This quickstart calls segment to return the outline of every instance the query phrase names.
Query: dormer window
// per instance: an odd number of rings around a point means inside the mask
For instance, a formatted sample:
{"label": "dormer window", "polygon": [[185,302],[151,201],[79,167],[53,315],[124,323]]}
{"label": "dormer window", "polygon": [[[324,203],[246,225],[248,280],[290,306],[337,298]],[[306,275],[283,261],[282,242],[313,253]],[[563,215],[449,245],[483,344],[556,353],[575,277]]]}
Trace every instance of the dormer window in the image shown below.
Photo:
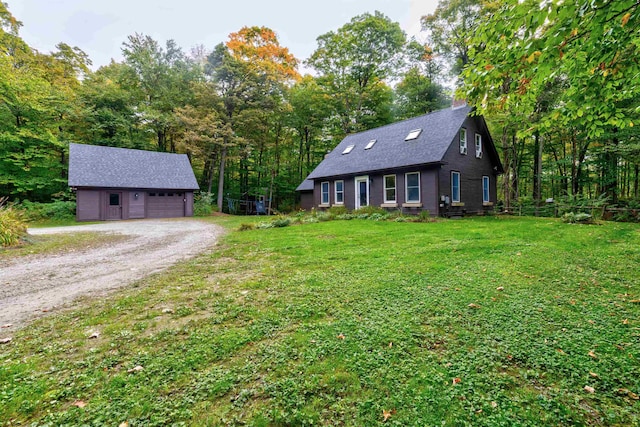
{"label": "dormer window", "polygon": [[342,154],[345,155],[343,154],[348,154],[352,151],[355,146],[356,145],[351,145],[347,146],[343,151]]}
{"label": "dormer window", "polygon": [[405,141],[413,140],[417,138],[421,134],[422,130],[423,129],[415,129],[410,132],[405,139]]}
{"label": "dormer window", "polygon": [[367,145],[366,145],[364,149],[367,150],[371,149],[375,144],[378,141],[375,139],[371,139]]}

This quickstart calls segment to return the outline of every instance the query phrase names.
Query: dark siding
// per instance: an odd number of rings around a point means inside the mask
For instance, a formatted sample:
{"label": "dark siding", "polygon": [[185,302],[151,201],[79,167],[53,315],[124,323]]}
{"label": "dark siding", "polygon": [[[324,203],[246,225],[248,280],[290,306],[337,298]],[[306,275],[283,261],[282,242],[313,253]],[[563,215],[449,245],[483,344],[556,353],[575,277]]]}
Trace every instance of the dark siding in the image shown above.
{"label": "dark siding", "polygon": [[185,204],[184,211],[184,216],[188,217],[192,217],[194,213],[194,194],[192,191],[188,191],[184,193]]}
{"label": "dark siding", "polygon": [[300,191],[300,198],[301,196],[300,204],[300,208],[307,211],[312,209],[314,205],[313,200],[313,191]]}
{"label": "dark siding", "polygon": [[101,199],[99,190],[85,190],[79,189],[76,194],[76,217],[77,221],[95,221],[101,219],[100,213]]}
{"label": "dark siding", "polygon": [[[139,219],[145,217],[145,202],[146,192],[133,190],[129,192],[129,198],[128,219]],[[136,195],[138,196],[136,199]]]}
{"label": "dark siding", "polygon": [[[474,213],[483,212],[487,207],[483,207],[482,192],[482,176],[489,176],[492,190],[490,196],[491,200],[495,205],[496,199],[495,187],[496,177],[488,147],[489,137],[480,119],[468,116],[463,125],[467,130],[467,155],[460,154],[459,149],[458,135],[456,135],[443,159],[445,163],[440,170],[439,179],[440,195],[451,196],[451,171],[460,171],[460,200],[465,206],[447,208],[450,213],[456,212],[461,213],[465,212]],[[475,155],[475,133],[481,134],[483,143],[483,157],[479,159]],[[448,213],[446,209],[441,214]]]}

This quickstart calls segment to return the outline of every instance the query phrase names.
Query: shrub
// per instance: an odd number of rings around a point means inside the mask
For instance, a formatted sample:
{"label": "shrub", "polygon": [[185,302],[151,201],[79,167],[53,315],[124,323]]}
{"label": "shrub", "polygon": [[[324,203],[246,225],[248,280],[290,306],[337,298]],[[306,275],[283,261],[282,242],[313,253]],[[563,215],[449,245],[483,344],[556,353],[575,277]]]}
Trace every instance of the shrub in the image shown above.
{"label": "shrub", "polygon": [[273,223],[269,222],[260,222],[255,225],[255,228],[260,229],[266,229],[273,228]]}
{"label": "shrub", "polygon": [[29,221],[37,221],[53,219],[54,220],[70,220],[75,218],[76,204],[74,201],[64,201],[60,200],[49,203],[30,202],[26,200],[15,206],[24,211],[24,220]]}
{"label": "shrub", "polygon": [[274,218],[271,223],[273,227],[285,227],[290,225],[291,221],[289,218],[285,217],[280,217],[275,219]]}
{"label": "shrub", "polygon": [[4,199],[0,198],[0,245],[4,247],[11,246],[18,244],[21,238],[27,234],[27,226],[25,221],[23,220],[21,212],[6,204],[6,198]]}
{"label": "shrub", "polygon": [[194,198],[194,216],[207,216],[211,215],[213,209],[212,207],[213,197],[212,193],[206,192],[201,192],[196,194]]}
{"label": "shrub", "polygon": [[348,212],[347,208],[344,206],[333,206],[326,211],[334,217],[338,217],[338,216],[347,214]]}
{"label": "shrub", "polygon": [[417,218],[419,222],[428,222],[432,221],[431,215],[429,210],[421,210]]}
{"label": "shrub", "polygon": [[367,217],[372,214],[376,213],[383,214],[387,214],[387,212],[385,209],[373,206],[365,206],[353,211],[352,213],[358,215],[367,215]]}
{"label": "shrub", "polygon": [[593,223],[593,217],[589,214],[578,212],[579,213],[570,212],[566,212],[562,217],[562,221],[566,223],[573,223],[571,224],[580,223],[585,223],[583,224]]}
{"label": "shrub", "polygon": [[239,226],[238,231],[246,231],[255,229],[255,225],[251,223],[243,223]]}
{"label": "shrub", "polygon": [[376,212],[369,215],[368,219],[370,220],[377,221],[381,221],[386,220],[389,218],[389,214],[385,213],[380,213]]}

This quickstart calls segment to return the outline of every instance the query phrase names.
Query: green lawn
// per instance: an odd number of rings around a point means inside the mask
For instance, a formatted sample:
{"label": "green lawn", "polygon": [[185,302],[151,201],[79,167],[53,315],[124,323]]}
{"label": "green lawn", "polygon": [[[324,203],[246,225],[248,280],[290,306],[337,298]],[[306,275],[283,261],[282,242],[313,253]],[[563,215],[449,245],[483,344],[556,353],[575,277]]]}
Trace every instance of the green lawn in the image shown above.
{"label": "green lawn", "polygon": [[[0,345],[0,425],[115,425],[128,420],[130,426],[179,424],[190,425],[453,425],[505,426],[520,425],[640,425],[640,227],[628,224],[570,225],[551,219],[489,217],[424,223],[402,223],[361,220],[324,222],[227,234],[215,251],[159,274],[109,298],[84,302],[77,310],[43,319],[14,335],[11,344]],[[246,219],[215,218],[231,228]]]}

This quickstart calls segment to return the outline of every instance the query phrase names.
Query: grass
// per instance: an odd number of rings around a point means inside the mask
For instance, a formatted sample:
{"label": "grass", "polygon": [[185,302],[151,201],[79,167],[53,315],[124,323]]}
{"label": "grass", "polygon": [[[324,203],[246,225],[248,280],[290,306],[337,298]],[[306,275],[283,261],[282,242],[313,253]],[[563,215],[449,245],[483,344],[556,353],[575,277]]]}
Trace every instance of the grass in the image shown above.
{"label": "grass", "polygon": [[94,232],[81,232],[77,233],[64,233],[53,235],[30,235],[22,241],[21,245],[5,248],[0,248],[0,260],[9,260],[31,255],[42,255],[58,253],[65,253],[101,247],[106,244],[121,242],[131,238],[128,236],[113,234],[109,234]]}
{"label": "grass", "polygon": [[[491,217],[429,223],[403,223],[350,220],[229,233],[215,250],[102,300],[87,299],[78,309],[42,319],[15,334],[11,343],[0,347],[0,425],[117,425],[127,420],[131,425],[383,425],[640,425],[640,290],[640,229],[634,224],[573,225],[550,219]],[[213,220],[235,228],[248,220],[219,216]]]}

